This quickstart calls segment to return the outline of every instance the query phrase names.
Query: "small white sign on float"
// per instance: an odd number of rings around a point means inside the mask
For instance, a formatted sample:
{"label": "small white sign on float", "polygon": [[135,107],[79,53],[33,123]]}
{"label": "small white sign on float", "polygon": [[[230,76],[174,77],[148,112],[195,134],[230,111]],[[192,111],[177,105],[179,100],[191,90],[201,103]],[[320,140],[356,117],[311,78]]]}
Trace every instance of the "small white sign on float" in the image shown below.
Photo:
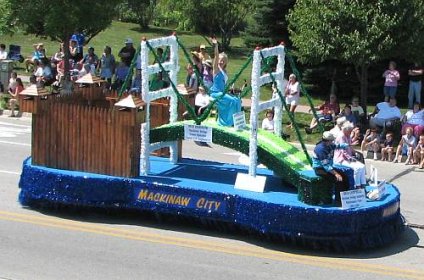
{"label": "small white sign on float", "polygon": [[233,118],[234,128],[237,130],[242,130],[246,127],[246,123],[245,112],[243,111],[241,111],[234,114],[233,113]]}
{"label": "small white sign on float", "polygon": [[340,192],[342,205],[342,208],[345,209],[357,208],[365,205],[366,201],[365,189],[356,189],[354,190],[347,191],[343,192]]}
{"label": "small white sign on float", "polygon": [[186,140],[190,140],[202,142],[212,143],[212,128],[210,127],[198,125],[184,125],[184,139]]}
{"label": "small white sign on float", "polygon": [[237,176],[235,184],[235,188],[237,189],[250,191],[255,192],[259,192],[263,193],[265,188],[266,178],[265,176],[251,176],[248,174],[242,173],[238,173]]}

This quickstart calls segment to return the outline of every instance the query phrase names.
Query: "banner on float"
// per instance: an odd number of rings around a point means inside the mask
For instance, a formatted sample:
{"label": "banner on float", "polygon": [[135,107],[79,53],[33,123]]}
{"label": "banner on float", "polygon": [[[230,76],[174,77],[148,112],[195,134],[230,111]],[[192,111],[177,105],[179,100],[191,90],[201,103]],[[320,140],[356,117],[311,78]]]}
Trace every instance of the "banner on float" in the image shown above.
{"label": "banner on float", "polygon": [[246,127],[246,123],[245,112],[243,111],[241,111],[234,114],[233,113],[233,118],[234,128],[237,130],[242,130]]}
{"label": "banner on float", "polygon": [[212,128],[210,127],[198,125],[186,125],[188,124],[184,125],[184,139],[186,140],[190,140],[202,142],[212,143]]}
{"label": "banner on float", "polygon": [[142,203],[146,205],[151,205],[155,207],[159,205],[166,208],[183,208],[192,209],[198,211],[205,211],[209,213],[218,213],[222,215],[226,213],[227,209],[227,202],[224,197],[220,197],[202,196],[191,194],[183,194],[166,191],[158,189],[151,189],[147,187],[135,187],[134,190],[134,197],[137,203]]}
{"label": "banner on float", "polygon": [[365,205],[366,201],[365,189],[356,189],[354,190],[347,191],[343,192],[340,192],[342,205],[342,208],[345,209],[357,208]]}

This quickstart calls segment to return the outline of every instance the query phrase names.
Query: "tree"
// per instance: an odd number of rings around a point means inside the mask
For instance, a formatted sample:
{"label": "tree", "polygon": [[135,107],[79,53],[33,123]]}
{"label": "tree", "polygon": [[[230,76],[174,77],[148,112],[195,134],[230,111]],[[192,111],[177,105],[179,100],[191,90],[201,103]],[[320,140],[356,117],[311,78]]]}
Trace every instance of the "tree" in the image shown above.
{"label": "tree", "polygon": [[411,61],[418,59],[421,54],[417,52],[422,44],[424,33],[424,9],[419,0],[404,1],[400,0],[354,0],[350,1],[340,0],[297,0],[295,6],[288,16],[289,30],[293,44],[297,51],[297,55],[302,62],[314,64],[333,59],[353,65],[360,84],[361,101],[364,107],[367,102],[368,76],[369,67],[379,61],[395,58],[401,58]]}
{"label": "tree", "polygon": [[26,32],[37,36],[49,38],[64,44],[65,60],[65,74],[69,73],[69,39],[76,30],[80,31],[85,35],[87,43],[95,36],[110,25],[115,14],[115,9],[120,0],[110,0],[106,1],[100,0],[76,0],[70,1],[60,0],[23,0],[19,1],[11,0],[1,0],[9,3],[10,11],[8,14],[7,19],[3,24],[9,31],[15,28],[21,28]]}
{"label": "tree", "polygon": [[224,1],[218,0],[201,1],[195,0],[181,0],[184,4],[183,8],[183,12],[187,18],[189,18],[194,30],[209,35],[220,35],[221,39],[221,44],[224,49],[228,49],[233,37],[241,28],[251,7],[252,0],[228,0]]}
{"label": "tree", "polygon": [[119,12],[121,20],[135,23],[139,24],[142,30],[147,30],[154,17],[155,9],[157,0],[124,0],[118,7]]}
{"label": "tree", "polygon": [[247,21],[247,26],[244,35],[244,41],[247,47],[254,47],[258,46],[267,47],[275,45],[282,41],[288,43],[288,33],[287,22],[284,15],[288,13],[289,9],[293,7],[295,0],[264,0],[262,1],[256,1],[253,7],[253,11],[252,18]]}

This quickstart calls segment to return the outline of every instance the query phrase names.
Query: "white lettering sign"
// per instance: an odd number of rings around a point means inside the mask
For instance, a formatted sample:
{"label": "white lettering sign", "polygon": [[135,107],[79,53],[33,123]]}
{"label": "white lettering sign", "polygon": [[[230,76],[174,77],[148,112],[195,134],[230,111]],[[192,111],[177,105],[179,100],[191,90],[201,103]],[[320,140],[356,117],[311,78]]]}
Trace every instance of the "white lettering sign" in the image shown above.
{"label": "white lettering sign", "polygon": [[357,208],[362,206],[365,205],[366,201],[365,190],[363,189],[357,189],[353,190],[347,191],[340,193],[341,197],[342,207],[344,209]]}
{"label": "white lettering sign", "polygon": [[243,111],[233,114],[234,129],[235,128],[237,130],[243,130],[246,126],[245,112]]}
{"label": "white lettering sign", "polygon": [[378,191],[378,196],[380,200],[383,196],[385,196],[387,190],[386,189],[386,181],[385,180],[381,181],[378,185],[377,189]]}
{"label": "white lettering sign", "polygon": [[191,140],[195,141],[211,143],[212,141],[212,129],[211,127],[196,125],[184,125],[184,139],[187,140]]}

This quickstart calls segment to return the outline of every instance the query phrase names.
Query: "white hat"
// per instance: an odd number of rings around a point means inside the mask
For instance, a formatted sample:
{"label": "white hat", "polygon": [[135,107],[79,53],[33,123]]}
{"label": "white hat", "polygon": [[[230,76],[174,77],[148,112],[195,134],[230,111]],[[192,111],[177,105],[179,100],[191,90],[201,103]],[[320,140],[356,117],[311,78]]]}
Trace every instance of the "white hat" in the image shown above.
{"label": "white hat", "polygon": [[336,123],[338,125],[343,125],[343,122],[344,124],[347,120],[346,117],[342,116],[342,117],[337,118]]}
{"label": "white hat", "polygon": [[207,47],[203,44],[201,44],[200,47],[200,49],[205,49]]}
{"label": "white hat", "polygon": [[334,135],[329,131],[325,131],[322,136],[322,139],[325,140],[330,141],[334,141],[335,139]]}
{"label": "white hat", "polygon": [[354,127],[353,123],[352,123],[348,121],[344,122],[341,128],[343,131],[348,130],[352,130]]}
{"label": "white hat", "polygon": [[125,43],[126,44],[133,44],[133,40],[130,38],[126,38]]}

